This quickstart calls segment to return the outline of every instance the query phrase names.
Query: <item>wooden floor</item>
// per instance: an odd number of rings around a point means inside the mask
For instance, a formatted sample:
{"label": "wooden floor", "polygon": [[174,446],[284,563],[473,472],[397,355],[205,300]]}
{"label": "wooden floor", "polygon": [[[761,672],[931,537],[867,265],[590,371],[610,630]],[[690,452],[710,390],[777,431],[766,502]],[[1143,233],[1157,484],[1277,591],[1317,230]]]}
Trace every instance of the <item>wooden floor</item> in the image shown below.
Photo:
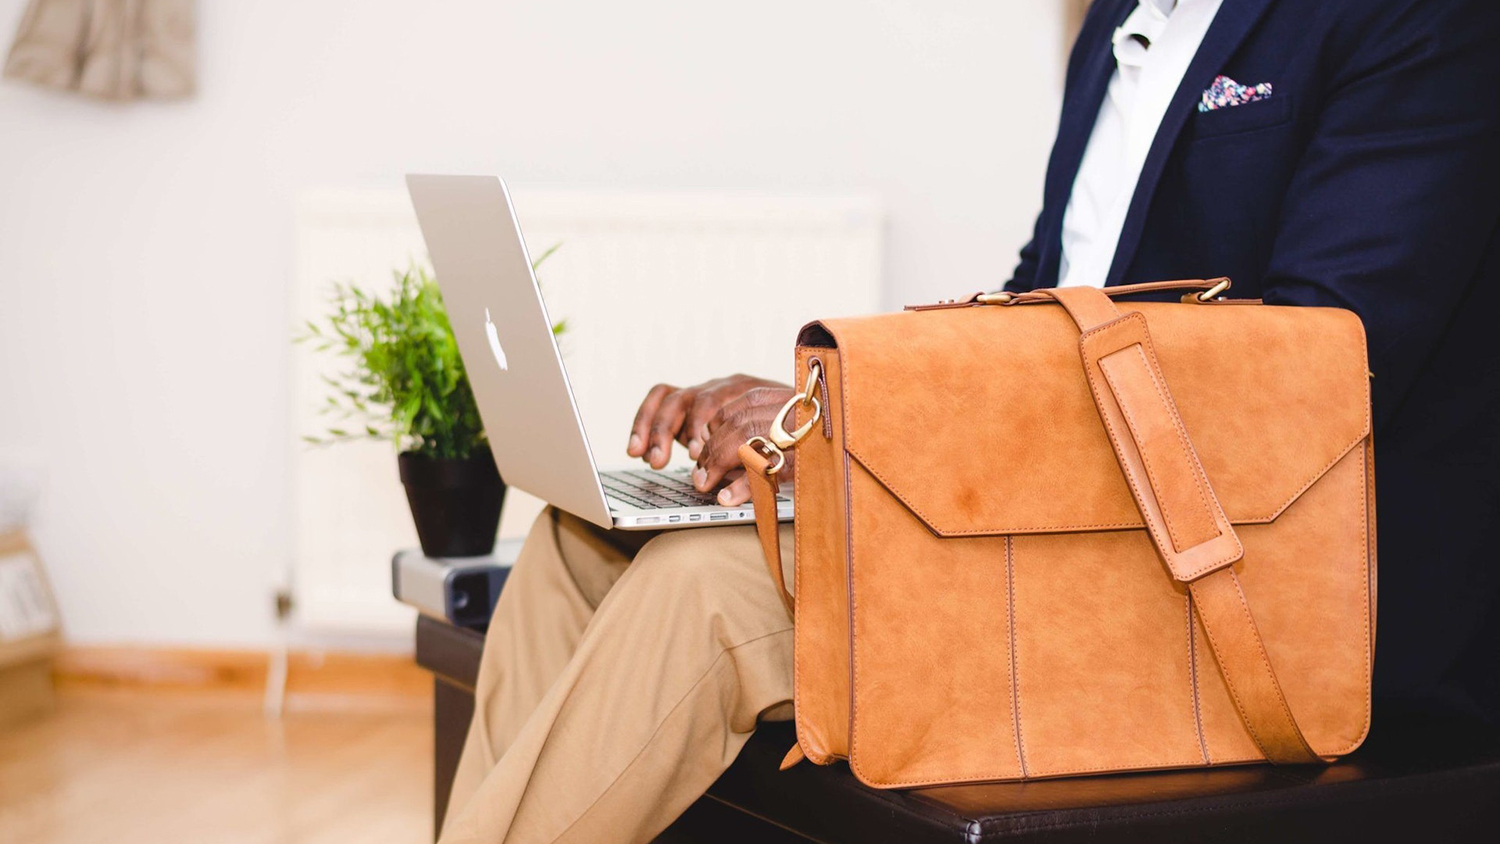
{"label": "wooden floor", "polygon": [[431,710],[415,707],[367,711],[290,712],[280,722],[264,719],[255,702],[242,695],[148,691],[65,690],[57,714],[0,731],[0,841],[4,844],[129,844],[214,843],[219,842],[410,844],[431,842]]}

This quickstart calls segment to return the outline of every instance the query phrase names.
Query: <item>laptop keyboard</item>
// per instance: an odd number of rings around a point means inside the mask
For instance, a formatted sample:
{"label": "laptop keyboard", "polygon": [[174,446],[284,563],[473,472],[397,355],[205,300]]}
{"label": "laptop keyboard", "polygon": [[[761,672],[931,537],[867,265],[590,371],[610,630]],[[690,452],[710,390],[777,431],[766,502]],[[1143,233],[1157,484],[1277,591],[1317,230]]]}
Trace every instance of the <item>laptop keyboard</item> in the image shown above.
{"label": "laptop keyboard", "polygon": [[701,493],[690,483],[685,472],[679,473],[650,470],[622,470],[601,473],[602,483],[609,496],[627,505],[647,509],[715,505],[717,501],[713,493]]}

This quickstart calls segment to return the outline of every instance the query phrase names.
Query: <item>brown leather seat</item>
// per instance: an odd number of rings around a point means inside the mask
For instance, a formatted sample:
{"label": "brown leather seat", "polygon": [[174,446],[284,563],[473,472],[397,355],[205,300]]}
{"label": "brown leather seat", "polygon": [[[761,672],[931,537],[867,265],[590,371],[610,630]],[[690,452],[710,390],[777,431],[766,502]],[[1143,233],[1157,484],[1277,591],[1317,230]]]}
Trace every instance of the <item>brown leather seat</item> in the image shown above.
{"label": "brown leather seat", "polygon": [[[777,766],[794,737],[789,724],[764,724],[713,789],[659,839],[664,842],[963,842],[1182,841],[1245,842],[1422,840],[1427,841],[1493,841],[1500,837],[1500,733],[1468,723],[1390,712],[1378,716],[1367,744],[1349,757],[1325,768],[1255,766],[963,786],[903,791],[876,791],[858,783],[843,764],[822,768],[805,763],[783,773]],[[473,705],[472,690],[482,642],[482,635],[424,617],[417,624],[417,661],[435,673],[436,808],[440,819]]]}

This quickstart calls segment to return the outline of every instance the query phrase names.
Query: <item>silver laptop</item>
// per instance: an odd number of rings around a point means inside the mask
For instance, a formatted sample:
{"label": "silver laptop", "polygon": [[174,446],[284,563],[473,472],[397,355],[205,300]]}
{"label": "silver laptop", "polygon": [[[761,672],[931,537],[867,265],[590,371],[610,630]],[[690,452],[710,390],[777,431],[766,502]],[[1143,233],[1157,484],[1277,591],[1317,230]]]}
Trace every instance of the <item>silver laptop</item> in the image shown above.
{"label": "silver laptop", "polygon": [[[744,523],[754,520],[751,506],[723,507],[691,485],[688,469],[659,471],[648,468],[600,473],[591,451],[507,189],[498,177],[488,176],[408,175],[406,181],[497,466],[505,482],[599,526],[629,529],[659,529]],[[792,519],[791,498],[778,498],[778,519]]]}

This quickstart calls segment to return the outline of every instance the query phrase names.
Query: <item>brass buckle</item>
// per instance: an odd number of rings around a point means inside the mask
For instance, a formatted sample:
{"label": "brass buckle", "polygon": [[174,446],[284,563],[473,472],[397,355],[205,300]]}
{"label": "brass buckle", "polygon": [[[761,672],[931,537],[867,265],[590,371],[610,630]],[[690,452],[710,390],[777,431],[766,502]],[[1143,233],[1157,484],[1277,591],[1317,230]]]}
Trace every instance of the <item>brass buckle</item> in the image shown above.
{"label": "brass buckle", "polygon": [[1199,292],[1196,296],[1197,300],[1202,303],[1206,303],[1214,299],[1229,289],[1232,281],[1228,278],[1222,278],[1209,289]]}
{"label": "brass buckle", "polygon": [[[791,448],[808,434],[816,423],[820,421],[822,414],[822,407],[815,391],[822,373],[821,365],[816,361],[810,363],[808,375],[802,391],[796,394],[783,405],[772,422],[768,433],[769,441],[777,447],[783,449]],[[812,406],[812,416],[794,431],[786,431],[786,421],[793,408],[799,406]]]}
{"label": "brass buckle", "polygon": [[[767,475],[774,475],[784,467],[786,460],[783,449],[790,449],[803,439],[822,418],[823,409],[816,392],[822,373],[821,365],[816,361],[809,364],[809,372],[801,392],[793,395],[780,409],[772,422],[767,436],[753,436],[746,443],[774,462],[766,470]],[[794,431],[786,431],[786,420],[794,408],[799,406],[812,407],[811,417]]]}
{"label": "brass buckle", "polygon": [[781,449],[762,436],[754,436],[748,440],[747,444],[768,458],[775,460],[766,469],[766,475],[775,475],[785,466],[785,455]]}
{"label": "brass buckle", "polygon": [[[784,449],[793,447],[810,432],[815,423],[821,419],[822,409],[821,404],[817,397],[806,393],[793,396],[780,410],[770,425],[769,440],[778,447]],[[788,432],[785,427],[787,417],[793,408],[800,404],[804,405],[810,403],[814,411],[810,419],[794,431]]]}

